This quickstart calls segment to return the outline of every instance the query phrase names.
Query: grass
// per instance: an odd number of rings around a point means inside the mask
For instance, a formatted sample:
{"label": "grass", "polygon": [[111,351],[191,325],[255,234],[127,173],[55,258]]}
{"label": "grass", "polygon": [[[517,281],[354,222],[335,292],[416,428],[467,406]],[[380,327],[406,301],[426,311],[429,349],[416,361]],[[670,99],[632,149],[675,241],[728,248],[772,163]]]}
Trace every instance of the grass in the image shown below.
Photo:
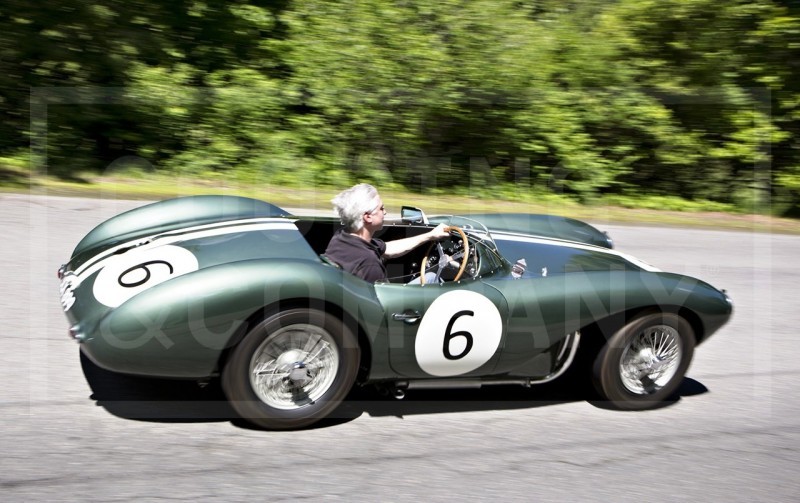
{"label": "grass", "polygon": [[[657,198],[644,199],[638,206],[627,199],[624,204],[603,202],[583,205],[562,196],[527,197],[525,201],[517,201],[441,193],[432,195],[405,192],[388,188],[380,191],[389,212],[398,213],[402,205],[418,206],[430,214],[481,212],[515,212],[552,214],[575,218],[598,224],[631,224],[665,226],[680,226],[700,228],[796,234],[800,235],[800,220],[718,211],[676,211],[673,201],[662,205]],[[157,200],[174,197],[204,194],[240,195],[264,200],[286,208],[306,208],[315,210],[322,214],[331,214],[330,200],[342,187],[315,186],[311,187],[288,187],[261,183],[256,185],[212,177],[199,180],[195,178],[137,174],[125,176],[81,178],[69,181],[20,173],[4,173],[0,174],[0,191],[42,195],[112,199]]]}

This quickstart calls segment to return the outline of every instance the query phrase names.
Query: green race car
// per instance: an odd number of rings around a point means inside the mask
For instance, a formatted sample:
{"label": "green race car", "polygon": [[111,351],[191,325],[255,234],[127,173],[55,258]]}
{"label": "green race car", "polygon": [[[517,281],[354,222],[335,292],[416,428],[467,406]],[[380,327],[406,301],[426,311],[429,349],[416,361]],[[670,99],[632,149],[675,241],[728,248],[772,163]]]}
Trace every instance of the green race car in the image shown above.
{"label": "green race car", "polygon": [[695,278],[663,272],[611,248],[610,238],[585,223],[556,217],[514,214],[427,217],[419,208],[404,208],[402,219],[386,224],[378,237],[387,241],[426,232],[436,223],[447,222],[452,237],[386,262],[390,280],[372,285],[342,270],[321,254],[340,225],[336,218],[300,218],[264,201],[230,196],[193,196],[162,201],[123,213],[97,226],[76,247],[69,261],[59,269],[61,302],[83,356],[104,369],[125,374],[201,380],[218,377],[233,408],[243,419],[269,429],[301,428],[328,416],[354,386],[372,384],[391,389],[399,398],[409,389],[519,384],[524,386],[551,381],[566,373],[586,373],[603,399],[620,409],[645,409],[669,399],[685,375],[695,348],[728,321],[733,305],[725,293]]}

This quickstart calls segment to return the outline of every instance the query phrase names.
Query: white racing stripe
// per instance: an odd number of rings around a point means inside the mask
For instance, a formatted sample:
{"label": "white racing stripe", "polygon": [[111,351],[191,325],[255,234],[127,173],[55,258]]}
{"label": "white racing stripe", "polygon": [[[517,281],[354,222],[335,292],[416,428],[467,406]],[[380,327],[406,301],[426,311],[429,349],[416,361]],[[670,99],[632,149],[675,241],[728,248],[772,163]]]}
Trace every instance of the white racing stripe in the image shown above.
{"label": "white racing stripe", "polygon": [[76,270],[69,273],[73,288],[77,288],[84,279],[103,267],[106,259],[115,255],[121,250],[133,247],[139,251],[189,240],[222,235],[245,231],[280,230],[288,230],[299,231],[293,222],[280,218],[262,218],[258,219],[231,221],[204,225],[166,232],[148,237],[136,239],[116,246],[104,251],[88,260]]}

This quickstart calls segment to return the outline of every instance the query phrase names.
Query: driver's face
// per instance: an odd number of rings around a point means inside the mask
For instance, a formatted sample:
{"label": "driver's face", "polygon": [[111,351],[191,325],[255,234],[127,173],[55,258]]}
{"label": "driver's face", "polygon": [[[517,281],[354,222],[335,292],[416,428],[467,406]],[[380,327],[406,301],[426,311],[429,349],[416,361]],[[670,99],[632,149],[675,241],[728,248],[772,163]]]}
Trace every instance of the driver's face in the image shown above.
{"label": "driver's face", "polygon": [[364,218],[365,220],[365,224],[367,225],[374,231],[380,230],[382,227],[384,222],[386,211],[382,199],[379,197],[377,200],[377,204],[374,210],[365,214]]}

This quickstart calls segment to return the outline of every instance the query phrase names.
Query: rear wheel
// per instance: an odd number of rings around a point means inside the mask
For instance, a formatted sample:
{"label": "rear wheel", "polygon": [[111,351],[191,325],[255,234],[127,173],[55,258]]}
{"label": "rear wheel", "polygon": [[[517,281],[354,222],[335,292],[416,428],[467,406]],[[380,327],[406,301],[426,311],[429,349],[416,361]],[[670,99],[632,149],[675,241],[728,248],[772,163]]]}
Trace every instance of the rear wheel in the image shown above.
{"label": "rear wheel", "polygon": [[233,351],[223,370],[222,377],[223,388],[232,406],[241,417],[261,427],[272,429],[290,429],[306,427],[325,417],[335,409],[350,390],[356,378],[360,356],[357,340],[351,330],[339,319],[327,313],[311,309],[300,308],[283,311],[266,319],[254,327]]}
{"label": "rear wheel", "polygon": [[596,388],[601,395],[619,409],[640,410],[655,407],[668,398],[676,391],[686,372],[693,355],[695,336],[690,324],[683,318],[674,313],[652,313],[640,316],[629,322],[612,336],[598,354],[593,365],[593,380]]}

